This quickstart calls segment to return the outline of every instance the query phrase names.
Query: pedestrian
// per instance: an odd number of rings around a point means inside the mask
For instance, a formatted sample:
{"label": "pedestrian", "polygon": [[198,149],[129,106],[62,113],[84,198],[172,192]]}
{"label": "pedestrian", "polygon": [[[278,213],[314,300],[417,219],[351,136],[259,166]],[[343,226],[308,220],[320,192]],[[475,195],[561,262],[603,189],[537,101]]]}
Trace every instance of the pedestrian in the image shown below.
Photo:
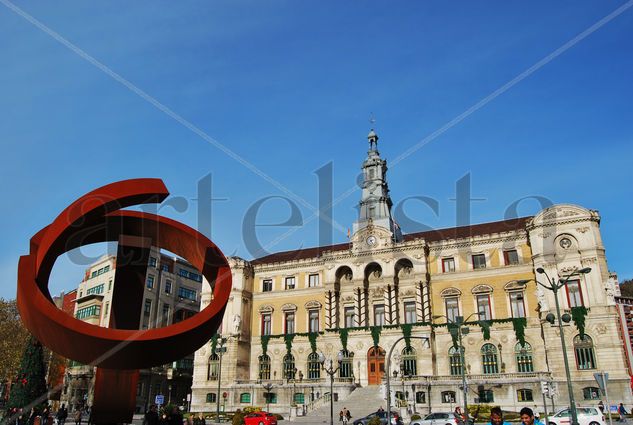
{"label": "pedestrian", "polygon": [[528,407],[525,407],[521,409],[520,414],[520,418],[523,425],[544,425],[536,418],[532,409]]}
{"label": "pedestrian", "polygon": [[345,406],[341,412],[342,414],[342,421],[343,425],[347,425],[349,419],[348,414],[349,416],[349,412]]}
{"label": "pedestrian", "polygon": [[83,414],[81,408],[77,408],[74,415],[75,425],[81,425],[82,420],[82,416]]}
{"label": "pedestrian", "polygon": [[342,409],[339,413],[339,422],[342,422],[343,420],[344,413]]}
{"label": "pedestrian", "polygon": [[379,414],[381,412],[384,412],[384,410],[382,406],[380,406],[380,408],[378,410]]}
{"label": "pedestrian", "polygon": [[623,403],[620,403],[618,407],[619,421],[621,422],[625,422],[626,420],[625,414],[626,416],[628,413],[625,408],[624,409]]}
{"label": "pedestrian", "polygon": [[602,414],[603,413],[604,415],[604,404],[602,400],[600,400],[598,404],[598,407]]}
{"label": "pedestrian", "polygon": [[351,414],[351,412],[346,408],[345,407],[346,413],[345,419],[344,423],[347,424],[352,417]]}
{"label": "pedestrian", "polygon": [[153,404],[152,404],[149,409],[145,414],[143,422],[143,425],[158,425],[159,420],[159,416],[157,410],[157,406]]}
{"label": "pedestrian", "polygon": [[178,406],[173,406],[169,415],[167,419],[168,423],[168,425],[183,425],[183,417]]}
{"label": "pedestrian", "polygon": [[498,406],[496,406],[491,409],[490,417],[490,421],[487,425],[510,425],[510,423],[505,421],[504,422],[502,409]]}
{"label": "pedestrian", "polygon": [[56,415],[57,419],[57,424],[60,425],[65,425],[65,421],[68,415],[68,412],[66,408],[65,409],[65,404],[62,404]]}

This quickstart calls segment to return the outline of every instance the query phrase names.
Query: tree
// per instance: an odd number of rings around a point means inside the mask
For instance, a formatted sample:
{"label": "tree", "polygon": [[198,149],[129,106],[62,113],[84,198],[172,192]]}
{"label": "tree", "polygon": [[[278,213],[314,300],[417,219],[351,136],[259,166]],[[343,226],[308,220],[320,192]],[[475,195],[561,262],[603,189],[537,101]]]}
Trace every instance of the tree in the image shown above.
{"label": "tree", "polygon": [[29,334],[21,321],[17,305],[15,300],[7,300],[0,298],[0,382],[7,383],[13,381],[19,368],[21,358],[28,340]]}
{"label": "tree", "polygon": [[44,360],[44,351],[40,342],[30,335],[23,354],[18,375],[11,388],[9,400],[7,407],[9,409],[14,407],[19,408],[33,404],[37,406],[47,402],[46,368]]}
{"label": "tree", "polygon": [[633,279],[629,279],[622,282],[620,288],[622,297],[633,297]]}

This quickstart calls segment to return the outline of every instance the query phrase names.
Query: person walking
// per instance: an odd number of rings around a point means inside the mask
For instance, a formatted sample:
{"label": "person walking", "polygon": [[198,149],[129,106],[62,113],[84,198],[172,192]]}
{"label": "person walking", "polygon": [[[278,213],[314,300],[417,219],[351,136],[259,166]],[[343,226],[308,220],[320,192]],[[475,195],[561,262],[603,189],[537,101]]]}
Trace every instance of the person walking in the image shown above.
{"label": "person walking", "polygon": [[74,417],[75,425],[81,425],[82,419],[83,414],[81,408],[77,408],[75,412]]}
{"label": "person walking", "polygon": [[622,422],[626,422],[626,416],[628,413],[625,408],[624,409],[623,403],[620,403],[618,407],[619,421]]}
{"label": "person walking", "polygon": [[346,407],[345,406],[341,412],[341,418],[343,425],[347,425],[348,421],[348,411]]}
{"label": "person walking", "polygon": [[352,416],[351,417],[351,412],[346,408],[345,407],[346,413],[344,423],[346,425],[348,423]]}
{"label": "person walking", "polygon": [[62,404],[56,415],[58,425],[65,425],[65,421],[68,415],[68,412],[65,406],[65,404]]}
{"label": "person walking", "polygon": [[159,416],[157,410],[157,406],[153,404],[149,407],[151,408],[146,412],[144,416],[143,425],[158,425],[159,421]]}
{"label": "person walking", "polygon": [[598,409],[599,407],[600,412],[604,414],[604,404],[602,400],[600,400],[598,404]]}

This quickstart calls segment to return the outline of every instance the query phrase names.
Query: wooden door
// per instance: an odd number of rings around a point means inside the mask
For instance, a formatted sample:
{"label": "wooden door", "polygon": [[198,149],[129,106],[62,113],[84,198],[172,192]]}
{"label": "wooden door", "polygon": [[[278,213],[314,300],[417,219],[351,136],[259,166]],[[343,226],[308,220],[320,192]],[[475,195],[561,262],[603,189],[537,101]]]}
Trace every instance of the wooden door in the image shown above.
{"label": "wooden door", "polygon": [[377,385],[381,384],[382,378],[384,374],[385,370],[385,350],[378,346],[379,347],[371,347],[368,353],[368,368],[367,366],[368,374],[368,385]]}

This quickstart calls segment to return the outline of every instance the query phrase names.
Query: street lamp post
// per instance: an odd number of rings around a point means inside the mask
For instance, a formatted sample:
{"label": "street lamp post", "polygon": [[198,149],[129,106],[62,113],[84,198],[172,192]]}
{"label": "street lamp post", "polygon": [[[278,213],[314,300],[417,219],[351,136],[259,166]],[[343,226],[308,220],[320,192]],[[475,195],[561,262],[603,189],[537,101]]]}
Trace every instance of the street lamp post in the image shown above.
{"label": "street lamp post", "polygon": [[265,383],[267,384],[262,384],[262,386],[266,391],[266,395],[267,409],[267,413],[270,413],[270,396],[273,385],[270,383]]}
{"label": "street lamp post", "polygon": [[[399,341],[400,341],[406,338],[403,336],[394,341],[388,353],[386,360],[386,369],[387,373],[385,374],[386,378],[386,384],[387,406],[387,424],[389,425],[391,422],[391,391],[390,380],[391,360],[391,356],[395,347]],[[410,336],[411,339],[418,339],[425,340],[428,344],[429,340],[428,337],[422,336]]]}
{"label": "street lamp post", "polygon": [[216,407],[216,418],[219,423],[220,420],[220,412],[221,382],[222,360],[223,355],[228,349],[223,345],[227,342],[227,338],[219,337],[217,341],[217,345],[214,351],[219,355],[218,370],[218,387],[216,399],[217,406]]}
{"label": "street lamp post", "polygon": [[329,359],[329,367],[325,367],[326,358],[323,353],[319,353],[319,361],[323,370],[329,375],[330,379],[330,425],[334,425],[334,421],[333,398],[333,388],[334,376],[340,368],[343,358],[343,353],[339,352],[337,357],[338,363],[338,367],[334,368],[332,359]]}
{"label": "street lamp post", "polygon": [[546,320],[552,324],[556,321],[559,332],[561,343],[567,382],[568,393],[571,413],[571,425],[579,425],[572,384],[564,334],[563,324],[563,320],[567,322],[571,320],[567,314],[563,315],[568,317],[562,318],[560,311],[560,306],[558,296],[558,290],[566,286],[571,277],[589,273],[592,269],[588,267],[580,269],[576,269],[562,278],[559,277],[557,282],[555,278],[550,278],[543,268],[539,267],[535,271],[540,274],[544,274],[547,279],[548,284],[546,285],[537,280],[536,282],[541,286],[553,292],[554,296],[556,311],[556,318],[551,312],[546,316]]}
{"label": "street lamp post", "polygon": [[455,321],[443,315],[433,316],[434,319],[445,318],[447,322],[457,326],[458,348],[460,355],[460,366],[462,384],[463,400],[463,414],[465,418],[468,418],[468,391],[466,375],[465,352],[462,341],[463,335],[467,335],[470,330],[468,327],[463,326],[463,324],[475,315],[479,316],[479,313],[472,313],[465,321],[463,316],[455,316]]}

